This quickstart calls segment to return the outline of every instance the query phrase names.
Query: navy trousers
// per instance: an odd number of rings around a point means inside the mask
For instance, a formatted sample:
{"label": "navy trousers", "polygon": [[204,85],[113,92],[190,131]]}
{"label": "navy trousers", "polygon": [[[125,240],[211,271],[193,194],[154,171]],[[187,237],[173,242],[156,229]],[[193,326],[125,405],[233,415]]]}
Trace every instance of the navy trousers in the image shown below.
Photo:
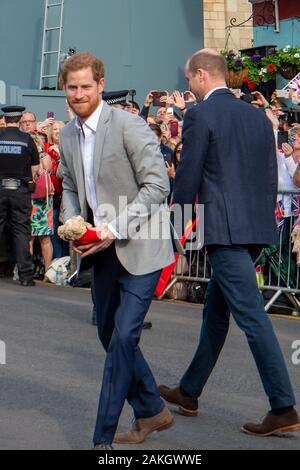
{"label": "navy trousers", "polygon": [[244,332],[258,369],[263,386],[270,402],[271,408],[275,409],[295,405],[295,399],[282,353],[269,318],[264,309],[263,299],[257,287],[255,271],[253,263],[254,253],[251,252],[251,248],[246,246],[221,246],[216,248],[209,253],[210,262],[213,269],[213,275],[206,292],[202,325],[199,344],[192,361],[180,382],[183,389],[192,396],[199,397],[214,367],[225,341],[229,327],[230,311],[237,324]]}
{"label": "navy trousers", "polygon": [[14,246],[15,260],[17,264],[19,272],[19,277],[21,281],[30,281],[33,277],[33,268],[32,257],[29,250],[29,244],[31,236],[31,222],[30,217],[32,208],[31,201],[31,196],[26,187],[21,186],[19,189],[15,190],[0,188],[0,232],[1,234],[6,223],[10,222],[11,231],[13,236]]}
{"label": "navy trousers", "polygon": [[138,345],[140,338],[144,318],[149,308],[161,271],[139,276],[128,273],[117,258],[114,243],[106,250],[95,255],[93,293],[96,305],[98,334],[103,347],[107,351],[93,442],[98,443],[111,444],[117,428],[119,417],[126,399],[133,408],[135,418],[154,416],[163,410],[164,404],[151,371]]}

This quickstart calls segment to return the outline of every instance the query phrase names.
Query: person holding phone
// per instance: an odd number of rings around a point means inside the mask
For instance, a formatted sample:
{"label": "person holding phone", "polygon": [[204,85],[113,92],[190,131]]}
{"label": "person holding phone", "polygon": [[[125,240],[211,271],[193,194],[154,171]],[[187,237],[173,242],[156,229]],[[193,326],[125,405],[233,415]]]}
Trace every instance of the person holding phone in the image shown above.
{"label": "person holding phone", "polygon": [[[293,214],[293,198],[298,196],[293,196],[291,193],[298,189],[294,183],[293,178],[297,168],[297,163],[294,158],[294,148],[288,143],[282,143],[278,142],[277,156],[278,172],[278,185],[277,206],[276,215],[281,214],[280,221],[282,222],[281,231],[281,244],[288,244],[290,236],[290,218]],[[290,194],[284,194],[280,191],[290,191]]]}
{"label": "person holding phone", "polygon": [[[277,153],[278,169],[278,186],[279,192],[277,198],[277,208],[276,212],[278,221],[281,225],[281,242],[283,246],[286,245],[284,249],[289,250],[290,238],[291,218],[299,215],[297,209],[300,201],[299,196],[294,192],[298,190],[297,179],[297,170],[300,159],[300,131],[299,136],[293,137],[294,142],[291,140],[287,142],[283,142]],[[281,191],[290,191],[290,194],[282,194]]]}
{"label": "person holding phone", "polygon": [[147,95],[144,101],[144,104],[142,109],[140,113],[140,117],[142,117],[147,123],[148,115],[149,117],[150,108],[153,103],[153,91],[155,90],[151,90]]}
{"label": "person holding phone", "polygon": [[168,93],[167,91],[161,92],[160,92],[156,90],[151,90],[147,95],[144,101],[144,105],[140,113],[140,115],[147,123],[147,121],[149,114],[151,105],[156,106],[163,110],[162,115],[165,115],[166,112],[165,105],[161,99],[161,98],[166,97]]}

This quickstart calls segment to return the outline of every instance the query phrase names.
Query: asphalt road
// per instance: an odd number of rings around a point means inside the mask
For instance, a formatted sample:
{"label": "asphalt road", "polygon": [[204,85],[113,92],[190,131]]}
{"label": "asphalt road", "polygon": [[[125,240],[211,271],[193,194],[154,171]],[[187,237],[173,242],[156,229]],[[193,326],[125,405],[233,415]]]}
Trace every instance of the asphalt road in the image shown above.
{"label": "asphalt road", "polygon": [[[104,358],[104,353],[98,341],[95,328],[90,323],[91,304],[89,291],[41,284],[33,288],[22,288],[11,281],[0,279],[1,308],[0,339],[6,343],[6,364],[0,365],[1,386],[0,391],[0,449],[90,449]],[[140,449],[187,450],[226,449],[300,449],[300,432],[279,437],[259,438],[249,436],[240,432],[240,427],[247,421],[260,419],[268,409],[268,403],[259,380],[254,363],[244,336],[232,321],[227,341],[218,363],[200,399],[200,412],[197,418],[189,418],[176,414],[176,425],[169,430],[151,435],[145,443],[136,447]],[[189,362],[196,345],[201,321],[201,309],[194,305],[154,301],[146,319],[153,321],[153,328],[143,332],[141,346],[159,383],[175,384]],[[300,321],[288,319],[272,318],[273,323],[285,356],[297,398],[300,403],[300,367],[292,364],[292,342],[300,339]],[[132,416],[129,406],[125,405],[119,424],[120,430],[125,430],[130,424]],[[127,446],[116,446],[118,450]]]}

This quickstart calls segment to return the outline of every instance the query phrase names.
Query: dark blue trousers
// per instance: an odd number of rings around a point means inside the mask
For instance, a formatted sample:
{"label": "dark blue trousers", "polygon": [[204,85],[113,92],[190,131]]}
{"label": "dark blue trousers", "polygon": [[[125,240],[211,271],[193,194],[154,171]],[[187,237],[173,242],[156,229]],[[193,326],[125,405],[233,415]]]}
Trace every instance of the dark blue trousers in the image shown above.
{"label": "dark blue trousers", "polygon": [[117,259],[114,243],[106,250],[96,255],[94,265],[94,284],[93,293],[96,305],[98,334],[103,347],[107,351],[96,423],[93,442],[111,444],[117,428],[119,417],[126,399],[133,408],[135,418],[154,416],[163,410],[164,404],[161,398],[153,375],[138,345],[142,330],[143,320],[149,308],[161,271],[139,276],[129,274]]}
{"label": "dark blue trousers", "polygon": [[264,389],[269,399],[272,410],[273,409],[295,405],[295,399],[282,353],[269,318],[264,309],[263,299],[257,287],[255,271],[253,263],[254,254],[248,246],[223,246],[212,250],[209,254],[210,263],[213,269],[213,275],[206,292],[202,325],[199,344],[192,361],[181,380],[180,384],[186,392],[195,397],[200,395],[214,367],[225,341],[229,326],[230,311],[237,324],[244,332],[258,369]]}
{"label": "dark blue trousers", "polygon": [[70,255],[69,254],[69,243],[65,241],[64,241],[58,236],[57,232],[58,228],[61,224],[59,220],[60,211],[60,207],[54,207],[53,210],[53,226],[54,232],[51,238],[52,243],[53,247],[53,258],[58,258],[66,256]]}

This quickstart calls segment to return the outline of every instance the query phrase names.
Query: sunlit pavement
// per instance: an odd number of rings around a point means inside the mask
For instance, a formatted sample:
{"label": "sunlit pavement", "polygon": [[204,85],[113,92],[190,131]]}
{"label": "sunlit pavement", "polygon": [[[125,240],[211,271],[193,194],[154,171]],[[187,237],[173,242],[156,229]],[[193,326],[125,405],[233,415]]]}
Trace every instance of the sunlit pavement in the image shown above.
{"label": "sunlit pavement", "polygon": [[[6,365],[0,365],[1,382],[0,393],[0,449],[90,449],[104,358],[104,354],[97,337],[96,328],[91,325],[91,303],[89,290],[60,287],[39,283],[36,287],[24,288],[7,279],[0,279],[1,308],[0,339],[6,345]],[[257,438],[243,434],[240,429],[245,422],[262,418],[268,409],[268,403],[261,386],[257,372],[244,335],[232,321],[227,341],[218,363],[200,399],[199,417],[189,418],[175,414],[176,425],[169,430],[151,435],[146,442],[136,447],[116,446],[116,449],[183,449],[187,450],[224,449],[300,449],[300,432],[279,437]],[[144,353],[151,366],[158,383],[175,384],[192,357],[198,338],[202,312],[200,306],[154,301],[146,318],[154,324],[152,329],[143,331],[141,345]],[[300,321],[283,318],[271,318],[285,356],[297,398],[300,403],[300,366],[292,364],[292,343],[300,338]],[[131,425],[132,414],[129,406],[125,405],[118,428],[123,431]]]}

